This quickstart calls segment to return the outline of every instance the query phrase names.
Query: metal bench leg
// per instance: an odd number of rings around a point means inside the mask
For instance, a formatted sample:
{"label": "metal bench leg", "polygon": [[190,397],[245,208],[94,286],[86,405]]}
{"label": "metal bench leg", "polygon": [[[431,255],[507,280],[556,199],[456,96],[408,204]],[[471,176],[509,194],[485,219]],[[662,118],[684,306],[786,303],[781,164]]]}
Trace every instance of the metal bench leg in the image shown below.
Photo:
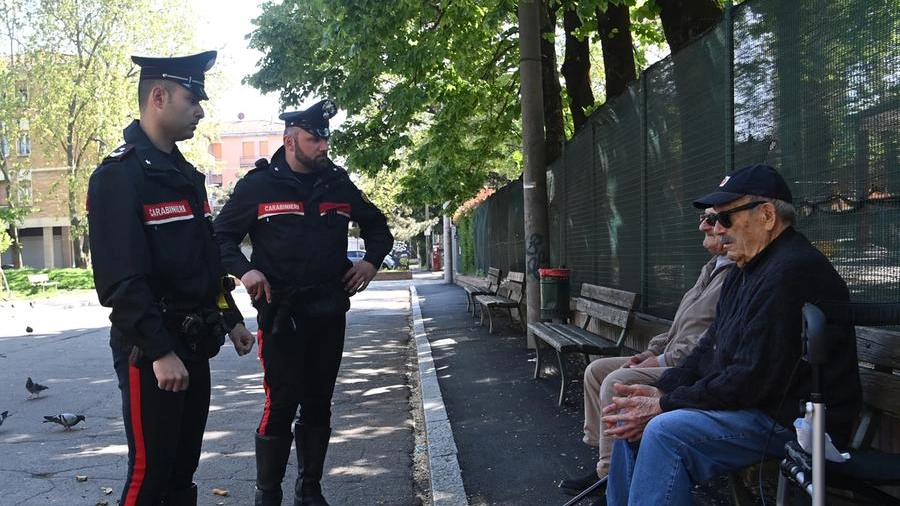
{"label": "metal bench leg", "polygon": [[542,355],[541,351],[543,340],[539,337],[535,335],[535,368],[533,376],[533,379],[541,379]]}
{"label": "metal bench leg", "polygon": [[489,333],[493,335],[493,312],[489,306],[485,306],[485,307],[483,311],[488,313],[489,325]]}
{"label": "metal bench leg", "polygon": [[565,366],[564,354],[557,350],[557,354],[559,365],[559,372],[561,381],[560,392],[558,403],[558,406],[562,407],[564,403],[565,397],[565,393],[568,385],[569,377],[568,379],[567,369]]}
{"label": "metal bench leg", "polygon": [[472,296],[467,291],[466,294],[466,301],[467,305],[466,308],[466,312],[470,311],[473,304]]}
{"label": "metal bench leg", "polygon": [[487,312],[489,312],[489,309],[486,305],[482,304],[478,304],[481,306],[480,309],[480,318],[479,322],[480,326],[484,326],[485,314]]}

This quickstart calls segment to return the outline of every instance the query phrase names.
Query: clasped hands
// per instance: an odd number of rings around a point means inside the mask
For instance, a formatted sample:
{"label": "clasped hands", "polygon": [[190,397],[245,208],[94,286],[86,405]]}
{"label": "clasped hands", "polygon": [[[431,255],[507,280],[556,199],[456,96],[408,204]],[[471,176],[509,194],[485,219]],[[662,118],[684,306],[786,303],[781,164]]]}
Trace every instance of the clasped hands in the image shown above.
{"label": "clasped hands", "polygon": [[619,396],[613,398],[613,403],[603,408],[602,413],[602,420],[606,427],[606,434],[619,439],[625,439],[630,442],[635,442],[640,439],[649,420],[662,412],[659,402],[662,392],[657,388],[647,385],[625,385],[617,383],[613,386]]}

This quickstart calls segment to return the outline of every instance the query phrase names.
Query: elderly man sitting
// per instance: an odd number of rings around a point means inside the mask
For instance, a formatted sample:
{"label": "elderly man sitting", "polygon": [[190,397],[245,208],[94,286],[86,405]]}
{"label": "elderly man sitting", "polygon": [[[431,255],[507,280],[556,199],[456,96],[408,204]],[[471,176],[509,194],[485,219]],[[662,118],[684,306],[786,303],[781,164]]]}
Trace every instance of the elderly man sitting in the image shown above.
{"label": "elderly man sitting", "polygon": [[[813,384],[808,364],[801,359],[801,307],[806,301],[850,299],[847,286],[827,259],[793,226],[795,217],[791,192],[785,180],[771,166],[755,165],[733,172],[720,183],[718,190],[694,202],[696,208],[714,207],[715,234],[720,237],[727,255],[738,266],[726,277],[714,320],[703,339],[681,365],[670,369],[653,385],[616,385],[619,396],[603,410],[608,433],[618,439],[614,445],[606,499],[613,506],[636,506],[691,505],[691,486],[760,461],[764,457],[782,457],[784,443],[796,437],[791,425]],[[854,335],[851,327],[833,327],[837,340],[825,375],[829,432],[839,447],[846,441],[861,400]]]}

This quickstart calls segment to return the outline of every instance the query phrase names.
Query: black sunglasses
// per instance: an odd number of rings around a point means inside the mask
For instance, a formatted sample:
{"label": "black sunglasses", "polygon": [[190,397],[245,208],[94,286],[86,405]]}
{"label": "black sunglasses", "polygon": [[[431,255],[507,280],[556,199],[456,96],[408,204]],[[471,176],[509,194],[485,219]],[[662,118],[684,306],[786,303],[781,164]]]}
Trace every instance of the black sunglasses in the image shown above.
{"label": "black sunglasses", "polygon": [[738,212],[755,208],[759,205],[768,202],[760,200],[761,201],[753,201],[728,210],[715,213],[701,213],[700,218],[701,222],[705,221],[708,226],[715,226],[718,221],[724,228],[729,228],[732,226],[731,215]]}

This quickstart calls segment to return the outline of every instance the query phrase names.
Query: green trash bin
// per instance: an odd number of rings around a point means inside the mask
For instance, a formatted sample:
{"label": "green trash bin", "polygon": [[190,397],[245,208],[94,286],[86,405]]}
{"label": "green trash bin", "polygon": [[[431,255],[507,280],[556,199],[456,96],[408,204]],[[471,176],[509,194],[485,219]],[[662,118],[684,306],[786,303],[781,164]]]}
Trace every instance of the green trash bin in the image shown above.
{"label": "green trash bin", "polygon": [[561,320],[565,321],[568,317],[569,311],[570,270],[563,268],[554,268],[550,269],[539,269],[540,283],[540,297],[541,301],[540,310],[540,316],[542,320]]}

